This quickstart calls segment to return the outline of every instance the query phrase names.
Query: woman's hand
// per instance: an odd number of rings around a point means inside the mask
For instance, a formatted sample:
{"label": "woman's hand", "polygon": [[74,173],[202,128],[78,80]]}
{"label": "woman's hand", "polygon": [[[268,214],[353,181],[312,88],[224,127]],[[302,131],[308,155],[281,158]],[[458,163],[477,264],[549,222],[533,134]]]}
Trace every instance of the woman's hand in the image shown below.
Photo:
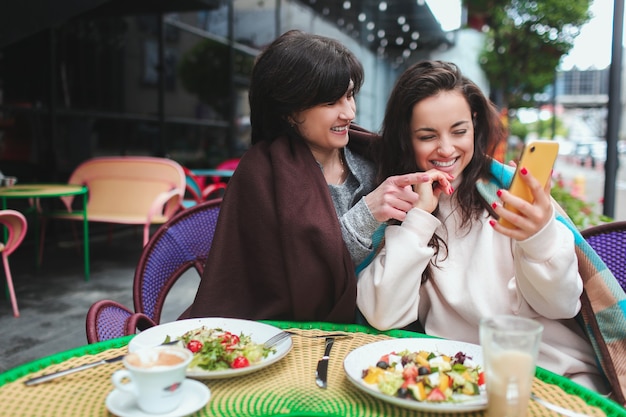
{"label": "woman's hand", "polygon": [[493,208],[498,215],[511,223],[515,228],[505,227],[494,220],[489,221],[495,230],[516,240],[524,240],[534,235],[548,223],[553,215],[553,211],[550,193],[551,187],[551,181],[548,181],[545,187],[542,187],[538,180],[527,170],[523,166],[520,170],[521,178],[530,189],[534,199],[534,203],[530,203],[521,198],[515,196],[505,189],[497,191],[502,202],[515,209],[519,212],[511,211],[500,204],[494,203]]}
{"label": "woman's hand", "polygon": [[450,182],[453,178],[453,176],[435,169],[432,169],[423,173],[423,181],[419,184],[414,185],[414,190],[418,193],[419,198],[414,207],[419,208],[430,213],[432,213],[437,207],[440,194],[443,192],[450,195],[454,192]]}
{"label": "woman's hand", "polygon": [[382,222],[392,219],[404,221],[406,217],[406,213],[417,204],[420,199],[420,195],[414,190],[414,187],[419,187],[424,183],[432,184],[431,176],[426,173],[412,173],[403,175],[389,177],[373,191],[369,194],[365,196],[365,202],[376,220]]}

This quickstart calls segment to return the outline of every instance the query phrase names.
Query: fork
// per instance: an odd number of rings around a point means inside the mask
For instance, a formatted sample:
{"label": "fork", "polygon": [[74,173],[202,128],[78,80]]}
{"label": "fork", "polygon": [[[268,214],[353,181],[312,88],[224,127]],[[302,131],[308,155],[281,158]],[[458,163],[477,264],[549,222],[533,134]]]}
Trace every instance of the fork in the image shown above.
{"label": "fork", "polygon": [[338,337],[353,337],[349,333],[341,332],[332,333],[328,334],[316,335],[307,335],[291,331],[284,330],[278,333],[270,338],[263,344],[264,348],[270,348],[275,346],[283,340],[293,335],[308,338],[315,338]]}

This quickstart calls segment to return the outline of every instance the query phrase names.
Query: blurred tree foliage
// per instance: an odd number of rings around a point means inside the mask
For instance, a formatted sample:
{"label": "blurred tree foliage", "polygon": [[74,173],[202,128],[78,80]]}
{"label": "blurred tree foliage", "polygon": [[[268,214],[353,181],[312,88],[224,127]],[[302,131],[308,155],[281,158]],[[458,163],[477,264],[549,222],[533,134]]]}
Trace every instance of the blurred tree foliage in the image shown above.
{"label": "blurred tree foliage", "polygon": [[529,124],[523,123],[517,118],[510,118],[509,131],[510,135],[518,137],[522,141],[520,142],[525,142],[527,136],[531,131]]}
{"label": "blurred tree foliage", "polygon": [[490,81],[495,103],[501,108],[509,108],[532,107],[534,94],[543,92],[555,80],[556,70],[562,56],[570,51],[582,25],[590,20],[589,7],[592,0],[464,0],[468,10],[469,24],[476,29],[488,31],[485,47],[480,57],[480,64]]}

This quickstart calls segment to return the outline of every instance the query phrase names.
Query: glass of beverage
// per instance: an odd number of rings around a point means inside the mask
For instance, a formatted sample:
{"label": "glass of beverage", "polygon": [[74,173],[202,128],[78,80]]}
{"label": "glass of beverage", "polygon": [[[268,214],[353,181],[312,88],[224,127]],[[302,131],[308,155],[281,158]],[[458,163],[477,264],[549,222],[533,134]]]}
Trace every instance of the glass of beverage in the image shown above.
{"label": "glass of beverage", "polygon": [[491,417],[525,417],[531,392],[532,382],[535,374],[536,364],[543,328],[542,324],[534,320],[516,316],[502,315],[482,319],[480,325],[480,342],[483,349],[483,355],[488,403],[486,416]]}
{"label": "glass of beverage", "polygon": [[192,352],[184,348],[172,346],[159,346],[139,350],[128,354],[123,358],[124,369],[116,371],[112,376],[112,381],[117,389],[133,394],[136,398],[138,407],[147,414],[160,414],[167,413],[177,408],[183,400],[183,394],[181,386],[186,377],[186,369],[193,356]]}

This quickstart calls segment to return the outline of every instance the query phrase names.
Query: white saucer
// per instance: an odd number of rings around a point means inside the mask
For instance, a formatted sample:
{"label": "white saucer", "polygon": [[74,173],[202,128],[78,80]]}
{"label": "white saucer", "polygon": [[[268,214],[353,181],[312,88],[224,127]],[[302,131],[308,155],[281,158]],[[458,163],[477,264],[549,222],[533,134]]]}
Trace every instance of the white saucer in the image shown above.
{"label": "white saucer", "polygon": [[182,386],[184,399],[179,407],[170,412],[162,414],[153,414],[147,413],[139,409],[135,399],[132,394],[115,389],[107,396],[105,404],[108,410],[115,415],[119,417],[182,417],[193,413],[204,407],[208,402],[211,396],[210,390],[206,385],[201,382],[190,379],[184,379]]}

